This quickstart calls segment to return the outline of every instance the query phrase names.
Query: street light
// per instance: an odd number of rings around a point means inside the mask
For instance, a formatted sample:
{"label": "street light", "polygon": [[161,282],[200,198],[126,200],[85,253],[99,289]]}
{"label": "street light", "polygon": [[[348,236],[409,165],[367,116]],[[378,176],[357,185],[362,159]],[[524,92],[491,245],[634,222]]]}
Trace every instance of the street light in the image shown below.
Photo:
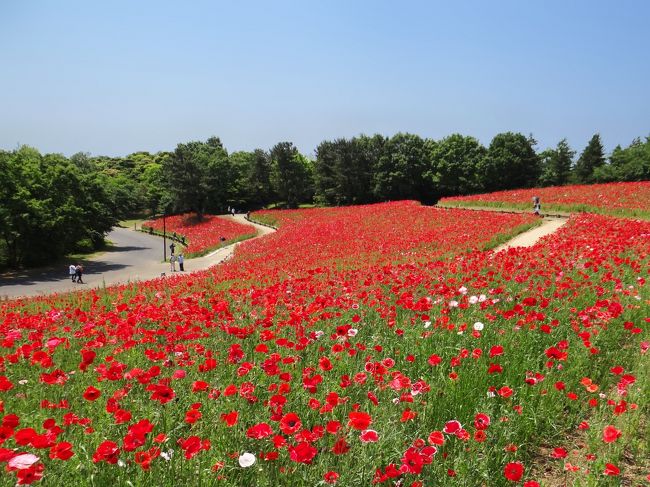
{"label": "street light", "polygon": [[166,247],[167,249],[166,242],[166,209],[167,208],[163,209],[163,253],[164,257],[163,261],[166,262]]}

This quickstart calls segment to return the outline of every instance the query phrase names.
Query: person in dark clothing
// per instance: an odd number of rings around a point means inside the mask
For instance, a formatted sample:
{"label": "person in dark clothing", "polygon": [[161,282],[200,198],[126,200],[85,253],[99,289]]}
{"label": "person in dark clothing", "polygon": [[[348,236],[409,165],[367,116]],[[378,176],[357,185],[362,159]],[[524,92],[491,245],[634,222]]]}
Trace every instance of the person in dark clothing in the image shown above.
{"label": "person in dark clothing", "polygon": [[171,255],[174,255],[175,248],[175,244],[172,242],[169,246]]}
{"label": "person in dark clothing", "polygon": [[82,278],[83,272],[84,270],[82,265],[78,264],[76,267],[76,281],[77,283],[81,283],[83,284]]}

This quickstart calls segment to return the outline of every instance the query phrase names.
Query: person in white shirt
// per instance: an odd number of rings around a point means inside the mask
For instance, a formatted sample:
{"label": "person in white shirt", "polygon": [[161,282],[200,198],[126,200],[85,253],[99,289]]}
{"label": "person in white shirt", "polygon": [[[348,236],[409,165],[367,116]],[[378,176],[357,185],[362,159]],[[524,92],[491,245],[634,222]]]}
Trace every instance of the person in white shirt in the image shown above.
{"label": "person in white shirt", "polygon": [[173,272],[177,269],[175,269],[176,259],[177,259],[175,255],[173,254],[171,254],[170,259],[170,268],[171,272]]}
{"label": "person in white shirt", "polygon": [[69,269],[69,274],[71,278],[72,282],[76,282],[76,267],[74,264],[70,264]]}

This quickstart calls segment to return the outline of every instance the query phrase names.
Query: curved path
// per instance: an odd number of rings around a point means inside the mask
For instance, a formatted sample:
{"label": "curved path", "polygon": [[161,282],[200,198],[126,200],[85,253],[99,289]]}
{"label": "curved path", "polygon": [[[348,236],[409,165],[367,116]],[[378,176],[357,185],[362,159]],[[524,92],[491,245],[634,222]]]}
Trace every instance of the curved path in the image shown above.
{"label": "curved path", "polygon": [[561,227],[568,221],[566,218],[557,218],[545,217],[543,223],[540,225],[522,233],[514,237],[509,241],[495,248],[494,251],[496,252],[513,247],[530,247],[537,243],[538,240],[557,231]]}
{"label": "curved path", "polygon": [[[72,283],[68,275],[68,265],[73,262],[63,262],[57,265],[36,269],[0,274],[0,299],[27,296],[43,295],[91,288],[95,288],[133,281],[148,280],[170,273],[169,263],[162,262],[163,254],[163,238],[124,228],[115,228],[106,236],[114,245],[109,250],[79,261],[84,267],[83,284]],[[186,272],[206,269],[229,258],[238,244],[236,243],[221,248],[203,257],[185,260],[184,268]],[[255,226],[258,238],[276,230],[246,220],[244,215],[225,216],[238,222]]]}

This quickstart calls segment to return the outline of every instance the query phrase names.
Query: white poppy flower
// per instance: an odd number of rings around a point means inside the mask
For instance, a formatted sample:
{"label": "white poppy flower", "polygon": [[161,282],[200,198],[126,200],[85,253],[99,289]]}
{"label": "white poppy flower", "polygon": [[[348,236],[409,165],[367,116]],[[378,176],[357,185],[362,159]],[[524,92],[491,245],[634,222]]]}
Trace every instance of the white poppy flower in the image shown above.
{"label": "white poppy flower", "polygon": [[481,322],[477,322],[473,324],[473,329],[477,331],[480,331],[484,329],[484,324]]}
{"label": "white poppy flower", "polygon": [[242,468],[246,468],[251,466],[255,464],[256,460],[256,458],[254,454],[247,452],[246,452],[239,456],[239,464]]}

